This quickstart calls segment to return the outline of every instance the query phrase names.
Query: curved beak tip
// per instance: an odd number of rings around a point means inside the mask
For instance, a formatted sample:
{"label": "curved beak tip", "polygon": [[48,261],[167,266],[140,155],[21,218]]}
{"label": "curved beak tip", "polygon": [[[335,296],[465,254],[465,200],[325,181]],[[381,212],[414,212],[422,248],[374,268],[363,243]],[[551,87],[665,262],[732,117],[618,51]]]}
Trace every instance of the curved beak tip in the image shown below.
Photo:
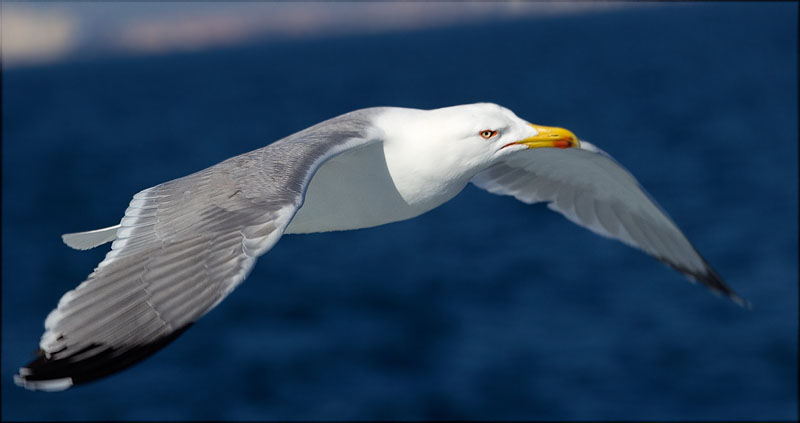
{"label": "curved beak tip", "polygon": [[532,136],[511,144],[521,144],[531,148],[539,148],[543,147],[558,148],[580,148],[580,140],[570,131],[563,128],[553,127],[549,127],[533,124],[528,124],[537,131],[537,135]]}

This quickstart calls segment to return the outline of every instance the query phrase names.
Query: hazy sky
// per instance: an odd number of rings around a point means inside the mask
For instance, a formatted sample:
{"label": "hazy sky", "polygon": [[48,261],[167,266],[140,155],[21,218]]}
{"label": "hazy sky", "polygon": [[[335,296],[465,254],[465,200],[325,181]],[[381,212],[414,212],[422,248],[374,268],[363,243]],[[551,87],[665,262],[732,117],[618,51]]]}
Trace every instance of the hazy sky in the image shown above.
{"label": "hazy sky", "polygon": [[565,2],[443,3],[403,2],[365,3],[330,2],[272,3],[251,2],[239,3],[188,2],[38,3],[2,2],[2,58],[4,67],[51,62],[77,57],[109,54],[140,54],[192,50],[234,45],[245,42],[292,38],[319,37],[334,34],[402,31],[472,22],[502,22],[510,19],[544,17],[572,13],[594,13],[622,7],[658,7],[653,5],[606,2]]}

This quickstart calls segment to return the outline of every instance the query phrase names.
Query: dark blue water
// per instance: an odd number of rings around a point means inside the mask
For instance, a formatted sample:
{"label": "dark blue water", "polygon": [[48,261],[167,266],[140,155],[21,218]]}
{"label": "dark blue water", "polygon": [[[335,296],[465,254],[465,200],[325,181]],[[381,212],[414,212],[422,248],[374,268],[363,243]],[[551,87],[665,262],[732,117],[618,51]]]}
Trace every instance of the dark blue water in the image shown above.
{"label": "dark blue water", "polygon": [[[2,418],[12,419],[797,419],[798,237],[797,4],[668,5],[642,10],[479,25],[421,32],[263,45],[207,53],[87,62],[3,72],[2,219]],[[449,203],[417,219],[362,231],[286,237],[261,259],[246,282],[176,342],[143,363],[110,378],[60,393],[29,392],[13,386],[12,374],[33,357],[46,316],[63,293],[81,281],[103,257],[107,247],[82,253],[63,246],[59,234],[116,224],[134,192],[256,148],[329,117],[360,107],[386,105],[431,108],[478,101],[494,101],[537,123],[564,126],[606,149],[633,172],[733,287],[755,305],[751,312],[715,297],[649,257],[577,227],[542,206],[529,206],[470,187]]]}

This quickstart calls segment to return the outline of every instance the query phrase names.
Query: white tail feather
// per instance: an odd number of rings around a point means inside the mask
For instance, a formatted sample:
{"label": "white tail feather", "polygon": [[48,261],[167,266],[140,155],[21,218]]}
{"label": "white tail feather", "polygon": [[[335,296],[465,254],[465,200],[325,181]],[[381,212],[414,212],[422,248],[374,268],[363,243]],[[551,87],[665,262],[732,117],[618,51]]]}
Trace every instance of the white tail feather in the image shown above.
{"label": "white tail feather", "polygon": [[119,224],[114,226],[90,231],[65,234],[62,235],[62,239],[70,248],[81,250],[85,250],[93,248],[108,242],[113,241],[116,237],[116,232],[120,226]]}

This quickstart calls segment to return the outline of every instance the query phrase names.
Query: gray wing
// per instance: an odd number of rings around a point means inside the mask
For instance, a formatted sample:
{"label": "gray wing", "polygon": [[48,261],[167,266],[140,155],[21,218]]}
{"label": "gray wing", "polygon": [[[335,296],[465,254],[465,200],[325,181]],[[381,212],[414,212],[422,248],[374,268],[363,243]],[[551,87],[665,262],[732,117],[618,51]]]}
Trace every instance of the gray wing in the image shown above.
{"label": "gray wing", "polygon": [[477,186],[495,194],[512,196],[526,203],[546,202],[549,208],[562,214],[573,222],[598,234],[615,239],[645,252],[679,271],[694,281],[699,281],[716,293],[722,293],[741,305],[746,303],[729,288],[696,250],[677,226],[643,189],[633,176],[607,154],[590,143],[581,141],[582,149],[531,149],[521,151],[478,174],[471,181]]}
{"label": "gray wing", "polygon": [[300,206],[310,179],[323,162],[341,152],[377,141],[370,131],[369,118],[376,109],[365,109],[329,120],[258,150],[235,157],[197,173],[144,190],[134,196],[121,221],[110,252],[84,282],[64,295],[45,321],[45,331],[40,343],[40,357],[21,370],[14,380],[28,389],[59,390],[116,372],[145,358],[167,344],[216,305],[247,277],[256,260],[276,243]]}

